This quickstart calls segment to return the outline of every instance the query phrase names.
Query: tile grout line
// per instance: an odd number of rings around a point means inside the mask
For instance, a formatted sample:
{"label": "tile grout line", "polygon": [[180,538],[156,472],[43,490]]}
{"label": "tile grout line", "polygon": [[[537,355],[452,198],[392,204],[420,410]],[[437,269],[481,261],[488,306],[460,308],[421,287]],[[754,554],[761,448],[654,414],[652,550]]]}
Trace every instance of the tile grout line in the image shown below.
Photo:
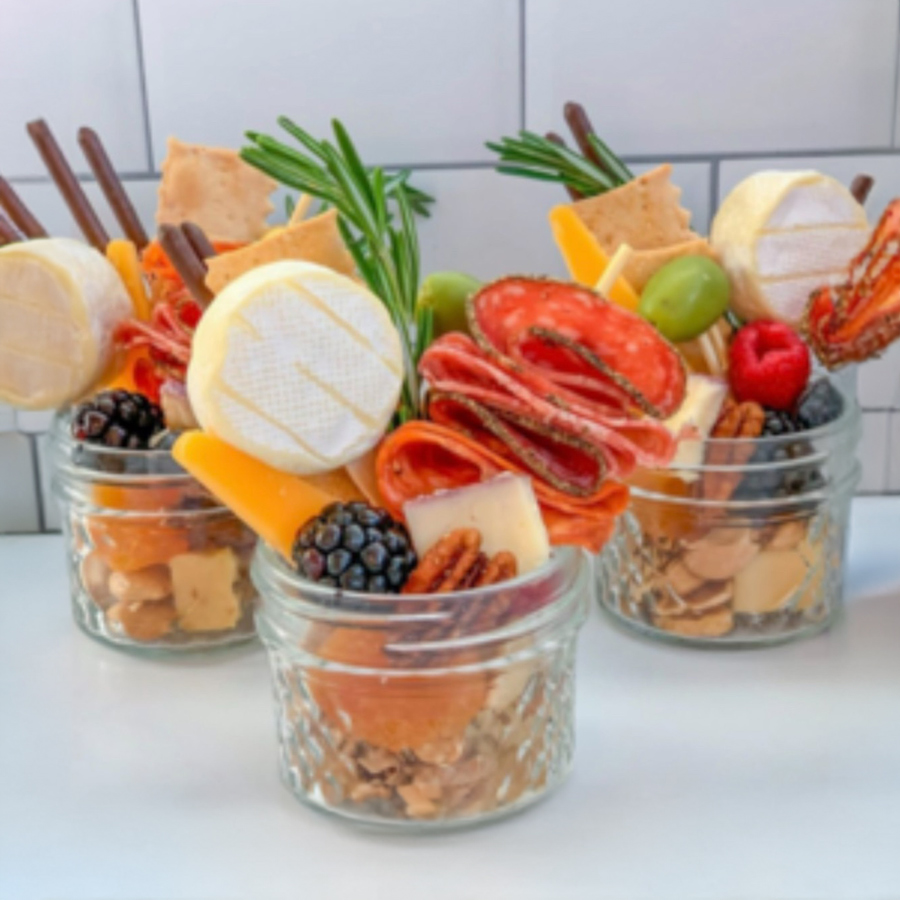
{"label": "tile grout line", "polygon": [[139,83],[141,98],[143,120],[145,131],[145,148],[147,156],[148,172],[155,174],[154,169],[153,147],[151,129],[149,104],[141,22],[139,0],[132,0],[132,5],[137,56]]}
{"label": "tile grout line", "polygon": [[520,86],[520,97],[519,120],[521,129],[526,129],[526,90],[527,78],[526,55],[526,0],[519,0],[519,64]]}
{"label": "tile grout line", "polygon": [[[632,164],[692,163],[703,164],[716,164],[724,162],[736,162],[760,159],[788,159],[795,158],[828,159],[861,156],[878,156],[895,157],[900,156],[900,147],[876,147],[870,148],[849,148],[829,150],[789,150],[749,151],[740,153],[670,154],[622,155],[623,161]],[[464,161],[431,162],[378,163],[385,170],[409,169],[423,171],[466,170],[492,169],[496,164],[489,160],[462,160]],[[123,181],[147,181],[160,179],[161,174],[158,170],[152,169],[148,171],[118,173]],[[7,176],[9,182],[15,184],[49,184],[53,181],[46,175]],[[77,175],[79,182],[93,183],[96,179],[90,174]]]}
{"label": "tile grout line", "polygon": [[42,489],[41,480],[40,460],[37,443],[39,435],[31,434],[26,435],[29,442],[30,452],[32,464],[34,488],[38,521],[38,529],[39,533],[46,533],[47,531]]}
{"label": "tile grout line", "polygon": [[896,147],[896,133],[898,117],[898,100],[900,100],[900,0],[897,0],[897,20],[895,26],[895,50],[894,69],[893,102],[892,108],[890,112],[891,124],[890,140],[892,145]]}
{"label": "tile grout line", "polygon": [[709,187],[709,215],[707,231],[711,229],[712,223],[720,202],[719,201],[720,162],[716,160],[710,160]]}

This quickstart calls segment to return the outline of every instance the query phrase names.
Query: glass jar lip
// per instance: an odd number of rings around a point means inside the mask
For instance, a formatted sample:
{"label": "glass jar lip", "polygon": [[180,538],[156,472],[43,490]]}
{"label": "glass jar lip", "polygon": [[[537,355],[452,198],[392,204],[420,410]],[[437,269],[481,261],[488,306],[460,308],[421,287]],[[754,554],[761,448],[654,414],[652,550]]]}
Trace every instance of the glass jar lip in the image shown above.
{"label": "glass jar lip", "polygon": [[[55,463],[57,471],[89,480],[95,480],[123,484],[144,484],[162,482],[175,485],[189,483],[195,479],[175,461],[171,449],[162,447],[144,450],[132,450],[89,444],[76,440],[71,432],[72,409],[63,409],[55,414],[50,431],[55,457]],[[78,464],[74,458],[77,449],[81,449],[96,463],[106,463],[105,467]]]}
{"label": "glass jar lip", "polygon": [[[349,608],[352,604],[399,603],[413,607],[417,604],[432,603],[436,600],[465,602],[473,598],[502,593],[539,584],[556,576],[577,575],[577,565],[581,557],[581,551],[575,547],[562,546],[552,548],[550,559],[539,568],[487,588],[472,588],[440,594],[427,593],[409,594],[385,593],[381,594],[346,590],[318,584],[308,580],[292,569],[279,552],[263,541],[258,542],[253,566],[267,589],[277,591],[279,599],[286,598],[293,604],[305,603],[309,606],[315,606],[327,611],[340,610],[339,599]],[[304,601],[288,598],[285,589],[303,593]]]}
{"label": "glass jar lip", "polygon": [[[802,440],[815,441],[848,434],[861,423],[862,413],[855,396],[842,385],[832,380],[831,385],[840,393],[843,403],[841,414],[837,418],[826,424],[813,429],[777,436],[770,436],[763,438],[720,438],[708,437],[704,442],[718,447],[733,448],[749,445],[756,447],[776,447]],[[703,469],[702,464],[699,469]]]}
{"label": "glass jar lip", "polygon": [[[573,547],[556,547],[550,561],[539,569],[490,587],[438,594],[377,594],[346,591],[309,582],[293,571],[276,550],[259,541],[250,571],[259,596],[256,612],[258,635],[270,650],[286,649],[302,658],[305,666],[368,676],[397,678],[418,677],[440,678],[451,673],[474,672],[504,667],[534,655],[544,646],[581,627],[586,616],[592,587],[585,552]],[[329,659],[304,643],[305,629],[321,625],[330,629],[384,633],[384,652],[397,653],[398,666],[380,667],[369,662]],[[482,610],[489,609],[496,598],[500,619],[464,619],[471,603]],[[422,627],[448,629],[431,636],[418,630]],[[524,605],[510,617],[501,614],[516,607],[519,598]],[[464,658],[471,651],[479,651],[477,658]],[[418,658],[422,655],[432,657],[425,663]]]}

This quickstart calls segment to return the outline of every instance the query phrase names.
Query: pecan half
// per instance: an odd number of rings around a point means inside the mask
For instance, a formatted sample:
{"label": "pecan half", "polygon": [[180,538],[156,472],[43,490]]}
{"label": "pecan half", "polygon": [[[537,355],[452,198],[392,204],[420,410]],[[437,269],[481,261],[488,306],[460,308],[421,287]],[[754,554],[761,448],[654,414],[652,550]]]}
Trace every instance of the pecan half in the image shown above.
{"label": "pecan half", "polygon": [[489,586],[514,577],[516,573],[516,559],[510,552],[502,551],[490,559],[481,550],[482,538],[478,529],[464,528],[452,531],[439,540],[421,559],[418,566],[411,574],[404,588],[404,593],[439,594],[459,590]]}
{"label": "pecan half", "polygon": [[[738,403],[730,397],[725,403],[718,420],[711,433],[712,441],[707,445],[706,464],[710,466],[727,466],[742,467],[748,463],[754,452],[752,441],[762,434],[765,421],[765,412],[760,404],[750,401]],[[730,498],[743,476],[741,472],[708,471],[704,474],[701,492],[703,498],[718,501],[724,501]],[[720,439],[729,443],[718,444],[715,439]]]}

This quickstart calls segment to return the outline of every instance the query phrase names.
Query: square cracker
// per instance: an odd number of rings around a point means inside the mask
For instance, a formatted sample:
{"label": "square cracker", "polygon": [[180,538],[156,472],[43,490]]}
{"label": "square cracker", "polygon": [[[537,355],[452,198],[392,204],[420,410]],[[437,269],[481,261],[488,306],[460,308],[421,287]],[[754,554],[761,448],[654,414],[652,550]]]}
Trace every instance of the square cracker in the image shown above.
{"label": "square cracker", "polygon": [[602,194],[573,203],[573,208],[608,254],[614,253],[622,243],[627,243],[635,250],[654,249],[693,240],[699,236],[689,228],[691,213],[679,205],[681,190],[671,183],[672,165],[665,164],[635,178],[624,185]]}
{"label": "square cracker", "polygon": [[171,136],[167,144],[167,156],[162,165],[162,177],[158,192],[157,224],[179,224],[189,221],[198,224],[211,239],[244,243],[256,240],[265,232],[267,218],[274,208],[269,197],[277,186],[276,182],[243,161],[235,150],[187,144]]}
{"label": "square cracker", "polygon": [[288,259],[303,260],[320,264],[350,277],[355,273],[354,262],[342,239],[337,226],[337,211],[332,209],[310,219],[286,227],[274,235],[233,251],[221,254],[207,260],[208,270],[205,283],[214,293],[218,293],[229,283],[249,270],[268,263]]}
{"label": "square cracker", "polygon": [[655,249],[635,251],[629,258],[622,272],[625,278],[637,292],[641,293],[653,274],[669,262],[681,256],[693,255],[704,256],[719,262],[718,256],[705,238],[696,238],[681,243]]}

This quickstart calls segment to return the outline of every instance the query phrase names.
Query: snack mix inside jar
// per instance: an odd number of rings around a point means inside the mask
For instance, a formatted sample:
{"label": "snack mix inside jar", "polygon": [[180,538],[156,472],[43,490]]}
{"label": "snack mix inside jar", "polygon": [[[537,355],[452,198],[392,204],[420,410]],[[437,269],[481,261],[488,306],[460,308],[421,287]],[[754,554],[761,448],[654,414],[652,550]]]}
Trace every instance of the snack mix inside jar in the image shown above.
{"label": "snack mix inside jar", "polygon": [[[114,645],[143,650],[185,651],[216,647],[248,640],[254,636],[252,602],[255,594],[249,575],[250,560],[256,541],[255,535],[174,461],[164,439],[156,448],[122,449],[75,438],[72,414],[57,416],[53,430],[54,490],[61,507],[75,622],[89,634]],[[116,416],[128,404],[142,401],[122,392],[109,392],[90,401],[90,408],[117,405]]]}
{"label": "snack mix inside jar", "polygon": [[829,627],[840,610],[849,505],[860,475],[855,453],[860,436],[860,413],[853,394],[821,379],[813,388],[820,406],[827,403],[839,414],[827,424],[806,429],[785,414],[763,413],[753,404],[730,404],[709,440],[684,447],[675,466],[665,470],[642,470],[633,477],[631,509],[618,523],[617,533],[598,560],[597,574],[600,603],[619,620],[646,634],[681,642],[709,646],[742,646],[771,644],[813,634]]}
{"label": "snack mix inside jar", "polygon": [[569,770],[574,750],[574,662],[577,631],[585,619],[589,590],[584,553],[572,549],[558,550],[544,568],[493,586],[435,594],[344,593],[299,577],[272,551],[262,545],[252,568],[261,596],[256,626],[268,650],[275,686],[282,779],[300,800],[314,807],[366,824],[411,828],[464,826],[514,812],[532,803],[561,782]]}

